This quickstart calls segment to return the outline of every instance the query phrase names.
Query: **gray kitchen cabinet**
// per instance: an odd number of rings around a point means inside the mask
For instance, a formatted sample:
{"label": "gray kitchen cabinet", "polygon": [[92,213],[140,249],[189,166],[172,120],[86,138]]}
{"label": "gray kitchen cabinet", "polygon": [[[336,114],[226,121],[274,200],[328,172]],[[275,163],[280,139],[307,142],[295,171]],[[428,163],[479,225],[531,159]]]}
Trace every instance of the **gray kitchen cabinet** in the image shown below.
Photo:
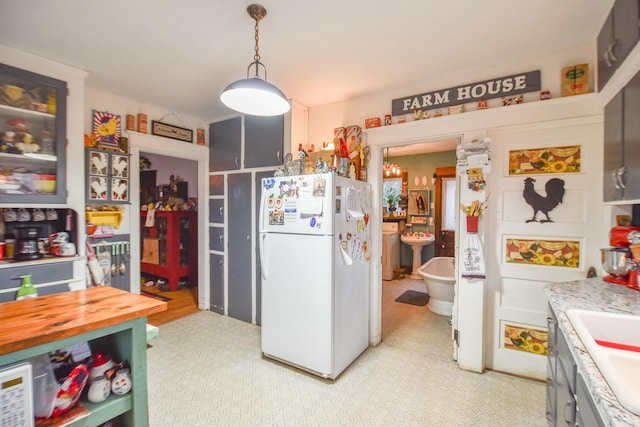
{"label": "gray kitchen cabinet", "polygon": [[640,114],[640,72],[633,77],[621,91],[617,93],[605,107],[604,124],[604,167],[603,198],[604,202],[640,199],[640,186],[632,184],[640,181],[640,122],[637,118]]}
{"label": "gray kitchen cabinet", "polygon": [[31,275],[33,284],[37,289],[39,296],[54,294],[69,291],[69,282],[72,282],[74,278],[73,271],[74,265],[71,260],[61,258],[47,261],[37,260],[5,265],[0,270],[0,303],[16,300],[16,290],[21,284],[21,277],[25,275]]}
{"label": "gray kitchen cabinet", "polygon": [[548,358],[547,381],[547,395],[546,418],[550,426],[567,426],[576,427],[583,426],[587,427],[604,426],[595,406],[593,399],[584,382],[582,375],[578,372],[576,364],[563,333],[558,327],[557,318],[550,306],[547,320],[548,328]]}
{"label": "gray kitchen cabinet", "polygon": [[209,124],[209,171],[213,172],[240,169],[241,165],[242,120],[241,116]]}
{"label": "gray kitchen cabinet", "polygon": [[90,203],[129,204],[130,172],[130,155],[125,153],[119,153],[96,149],[85,149],[86,193],[86,201]]}
{"label": "gray kitchen cabinet", "polygon": [[224,223],[224,199],[210,199],[209,204],[209,223]]}
{"label": "gray kitchen cabinet", "polygon": [[623,132],[624,136],[623,153],[624,178],[623,200],[635,200],[640,199],[640,165],[640,120],[638,119],[640,116],[640,73],[637,73],[627,84],[624,89],[624,109]]}
{"label": "gray kitchen cabinet", "polygon": [[576,405],[577,409],[575,426],[578,427],[582,426],[587,427],[604,427],[604,424],[599,415],[594,401],[586,386],[583,376],[578,374],[576,389]]}
{"label": "gray kitchen cabinet", "polygon": [[603,88],[637,43],[639,39],[638,27],[640,22],[640,6],[638,0],[616,0],[597,38],[598,72],[598,88],[601,92]]}
{"label": "gray kitchen cabinet", "polygon": [[224,196],[224,175],[211,175],[209,178],[209,196]]}
{"label": "gray kitchen cabinet", "polygon": [[209,232],[210,236],[210,250],[215,251],[219,251],[223,252],[225,250],[224,243],[224,227],[216,226],[210,228]]}
{"label": "gray kitchen cabinet", "polygon": [[615,42],[614,35],[614,25],[613,21],[614,17],[613,9],[611,9],[597,37],[597,76],[598,90],[601,91],[612,76],[617,68],[617,64],[613,62],[610,57]]}
{"label": "gray kitchen cabinet", "polygon": [[253,243],[251,223],[252,203],[252,173],[242,173],[240,174],[229,174],[228,179],[228,207],[230,214],[228,218],[228,242],[227,246],[228,278],[228,312],[229,316],[248,322],[252,322],[253,301],[252,296],[252,251]]}
{"label": "gray kitchen cabinet", "polygon": [[220,314],[224,314],[224,256],[217,254],[210,254],[210,310]]}
{"label": "gray kitchen cabinet", "polygon": [[31,203],[54,204],[67,203],[66,164],[67,136],[67,103],[68,91],[66,82],[0,63],[0,85],[3,89],[3,95],[0,100],[0,169],[6,175],[0,185],[0,198],[2,203],[21,204]]}
{"label": "gray kitchen cabinet", "polygon": [[[210,124],[209,132],[210,138],[210,172],[215,172],[248,168],[278,166],[282,164],[283,160],[284,134],[284,116],[271,117],[249,116],[237,117]],[[244,164],[242,164],[241,152],[244,145]]]}
{"label": "gray kitchen cabinet", "polygon": [[284,121],[284,115],[271,117],[249,116],[244,116],[244,131],[245,157],[244,168],[276,166],[282,165],[283,161]]}
{"label": "gray kitchen cabinet", "polygon": [[[284,154],[290,151],[291,141],[307,141],[307,108],[292,101],[292,111],[282,116],[270,117],[243,116],[210,124],[209,224],[210,242],[211,300],[210,304],[213,310],[247,322],[261,323],[261,279],[260,260],[257,245],[257,230],[252,230],[253,222],[258,225],[258,211],[262,178],[273,176],[276,168],[282,165]],[[215,303],[214,292],[218,292],[219,301]],[[219,270],[220,265],[226,266],[224,271]],[[224,307],[222,300],[228,301]],[[223,264],[218,265],[221,259]]]}

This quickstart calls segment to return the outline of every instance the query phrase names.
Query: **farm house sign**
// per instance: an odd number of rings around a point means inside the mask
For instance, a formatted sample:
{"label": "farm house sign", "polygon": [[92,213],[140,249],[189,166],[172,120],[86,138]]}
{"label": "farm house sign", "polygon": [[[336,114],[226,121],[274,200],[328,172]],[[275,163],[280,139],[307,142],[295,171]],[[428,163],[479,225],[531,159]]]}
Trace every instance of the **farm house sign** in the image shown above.
{"label": "farm house sign", "polygon": [[480,100],[511,96],[541,90],[540,70],[492,79],[475,83],[425,93],[392,100],[392,115],[395,116],[410,113],[416,110],[428,110],[462,104]]}

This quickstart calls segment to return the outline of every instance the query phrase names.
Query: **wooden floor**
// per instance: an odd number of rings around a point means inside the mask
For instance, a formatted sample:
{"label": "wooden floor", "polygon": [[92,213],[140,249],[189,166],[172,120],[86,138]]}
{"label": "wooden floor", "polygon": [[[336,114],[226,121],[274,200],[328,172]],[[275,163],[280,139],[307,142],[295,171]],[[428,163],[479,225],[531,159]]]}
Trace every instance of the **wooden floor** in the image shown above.
{"label": "wooden floor", "polygon": [[171,300],[167,301],[168,307],[166,311],[161,312],[150,315],[147,320],[148,323],[155,326],[175,320],[198,311],[198,291],[197,287],[182,289],[175,291],[161,291],[154,287],[142,287],[141,290],[166,297],[171,298]]}

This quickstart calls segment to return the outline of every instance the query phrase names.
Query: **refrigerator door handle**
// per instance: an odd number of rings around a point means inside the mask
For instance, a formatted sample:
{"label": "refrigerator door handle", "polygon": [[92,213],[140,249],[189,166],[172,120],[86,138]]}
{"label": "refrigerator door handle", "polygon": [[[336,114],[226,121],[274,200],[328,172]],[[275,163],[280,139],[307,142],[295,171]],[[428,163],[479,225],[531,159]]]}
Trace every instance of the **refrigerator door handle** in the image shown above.
{"label": "refrigerator door handle", "polygon": [[264,243],[264,242],[266,238],[266,234],[262,233],[260,234],[259,243],[259,252],[261,271],[262,279],[265,280],[267,279],[267,273],[265,260]]}

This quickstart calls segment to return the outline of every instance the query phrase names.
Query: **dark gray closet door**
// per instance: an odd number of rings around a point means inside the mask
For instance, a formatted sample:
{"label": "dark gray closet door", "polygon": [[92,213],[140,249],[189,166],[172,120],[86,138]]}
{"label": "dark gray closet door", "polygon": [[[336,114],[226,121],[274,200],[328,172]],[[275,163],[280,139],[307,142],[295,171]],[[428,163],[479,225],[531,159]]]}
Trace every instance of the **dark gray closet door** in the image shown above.
{"label": "dark gray closet door", "polygon": [[224,255],[210,254],[210,310],[220,314],[224,314]]}
{"label": "dark gray closet door", "polygon": [[228,197],[228,242],[227,246],[228,252],[228,315],[247,322],[252,322],[252,254],[253,240],[251,232],[252,199],[251,195],[252,183],[251,173],[229,174],[227,191]]}

